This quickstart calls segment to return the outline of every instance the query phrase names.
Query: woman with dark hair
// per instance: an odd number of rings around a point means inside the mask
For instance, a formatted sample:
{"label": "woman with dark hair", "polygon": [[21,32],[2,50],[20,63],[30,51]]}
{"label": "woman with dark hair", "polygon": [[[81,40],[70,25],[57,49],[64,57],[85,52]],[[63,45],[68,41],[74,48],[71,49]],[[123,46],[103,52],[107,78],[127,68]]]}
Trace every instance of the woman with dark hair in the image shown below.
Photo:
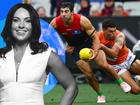
{"label": "woman with dark hair", "polygon": [[39,39],[41,32],[40,23],[38,14],[32,6],[28,4],[24,4],[20,3],[12,7],[8,14],[6,21],[5,26],[2,32],[2,36],[4,40],[6,43],[6,47],[0,49],[0,105],[44,105],[43,94],[43,87],[45,83],[47,76],[47,72],[52,72],[64,89],[65,91],[63,96],[62,97],[59,105],[71,105],[77,94],[77,87],[74,79],[72,75],[69,71],[67,67],[65,66],[61,60],[58,55],[57,55],[53,52],[51,50],[46,43],[40,42],[39,43]]}

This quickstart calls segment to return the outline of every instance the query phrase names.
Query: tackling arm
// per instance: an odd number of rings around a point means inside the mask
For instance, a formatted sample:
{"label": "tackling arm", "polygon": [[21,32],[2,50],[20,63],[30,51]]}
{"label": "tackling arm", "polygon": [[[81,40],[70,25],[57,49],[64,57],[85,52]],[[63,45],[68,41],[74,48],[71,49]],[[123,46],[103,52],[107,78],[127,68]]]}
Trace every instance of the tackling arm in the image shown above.
{"label": "tackling arm", "polygon": [[87,34],[91,37],[93,42],[92,43],[92,49],[94,49],[94,51],[98,51],[100,48],[100,41],[97,35],[97,33],[95,29],[89,20],[89,19],[83,16],[81,16],[81,25],[83,29],[84,30],[85,30]]}
{"label": "tackling arm", "polygon": [[115,57],[117,57],[118,54],[120,50],[123,46],[124,44],[124,38],[125,40],[124,34],[121,33],[121,34],[116,37],[115,43],[112,48],[109,48],[102,44],[101,45],[102,50],[108,55]]}

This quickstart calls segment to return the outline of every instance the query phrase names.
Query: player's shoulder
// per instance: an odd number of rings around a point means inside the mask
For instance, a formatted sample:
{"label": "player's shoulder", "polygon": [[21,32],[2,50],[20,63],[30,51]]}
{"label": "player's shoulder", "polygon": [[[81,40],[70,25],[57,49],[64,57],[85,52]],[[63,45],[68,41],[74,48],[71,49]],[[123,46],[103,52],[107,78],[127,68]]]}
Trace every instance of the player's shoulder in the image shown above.
{"label": "player's shoulder", "polygon": [[60,19],[60,16],[53,18],[51,22],[50,23],[55,29],[56,27],[57,21],[61,20]]}
{"label": "player's shoulder", "polygon": [[53,18],[50,23],[53,27],[56,25],[56,18]]}
{"label": "player's shoulder", "polygon": [[92,25],[90,21],[87,17],[81,15],[80,22],[81,26],[86,28],[87,27],[91,27]]}
{"label": "player's shoulder", "polygon": [[89,22],[89,19],[86,17],[82,15],[81,14],[80,21],[83,22]]}
{"label": "player's shoulder", "polygon": [[125,37],[124,33],[118,30],[116,30],[117,37]]}
{"label": "player's shoulder", "polygon": [[77,13],[73,13],[71,14],[75,17],[81,17],[82,15]]}

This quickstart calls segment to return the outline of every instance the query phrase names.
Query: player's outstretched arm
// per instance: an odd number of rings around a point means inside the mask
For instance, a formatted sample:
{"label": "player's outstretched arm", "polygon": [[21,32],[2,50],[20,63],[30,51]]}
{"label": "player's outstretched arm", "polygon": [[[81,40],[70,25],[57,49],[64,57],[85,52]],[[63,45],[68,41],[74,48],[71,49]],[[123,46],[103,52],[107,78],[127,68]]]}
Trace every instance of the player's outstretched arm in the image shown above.
{"label": "player's outstretched arm", "polygon": [[77,86],[75,81],[72,75],[69,70],[61,60],[58,55],[53,52],[52,51],[48,61],[48,65],[47,70],[51,70],[49,71],[52,72],[62,86],[65,90],[64,95],[62,97],[59,105],[72,105],[73,102],[78,92]]}
{"label": "player's outstretched arm", "polygon": [[93,44],[92,48],[95,50],[101,49],[100,48],[100,41],[97,35],[97,33],[94,27],[91,23],[89,19],[87,17],[83,16],[81,16],[81,22],[80,20],[81,26],[83,29],[84,30],[85,30],[88,35],[92,38],[93,42]]}
{"label": "player's outstretched arm", "polygon": [[114,44],[112,48],[109,48],[102,44],[101,45],[101,49],[108,55],[115,57],[117,57],[120,50],[123,46],[125,43],[125,38],[123,33],[121,33],[121,34],[117,36]]}

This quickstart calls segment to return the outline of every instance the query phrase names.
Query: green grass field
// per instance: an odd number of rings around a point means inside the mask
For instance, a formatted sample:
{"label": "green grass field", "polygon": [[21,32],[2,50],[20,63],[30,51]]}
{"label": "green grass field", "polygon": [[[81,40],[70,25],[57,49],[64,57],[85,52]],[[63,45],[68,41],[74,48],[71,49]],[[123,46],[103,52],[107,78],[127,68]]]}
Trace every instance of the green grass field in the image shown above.
{"label": "green grass field", "polygon": [[[117,84],[101,84],[102,91],[103,91],[106,96],[107,102],[104,104],[100,104],[103,105],[140,105],[140,95],[133,95],[129,93],[127,93],[127,94],[122,91]],[[74,105],[100,105],[96,103],[96,94],[88,84],[81,84],[83,85],[78,85],[79,91],[78,95],[75,100],[73,104]],[[45,96],[45,105],[58,105],[59,101],[60,98],[63,93],[63,90],[61,86],[59,85],[57,85],[53,90],[46,95]]]}

